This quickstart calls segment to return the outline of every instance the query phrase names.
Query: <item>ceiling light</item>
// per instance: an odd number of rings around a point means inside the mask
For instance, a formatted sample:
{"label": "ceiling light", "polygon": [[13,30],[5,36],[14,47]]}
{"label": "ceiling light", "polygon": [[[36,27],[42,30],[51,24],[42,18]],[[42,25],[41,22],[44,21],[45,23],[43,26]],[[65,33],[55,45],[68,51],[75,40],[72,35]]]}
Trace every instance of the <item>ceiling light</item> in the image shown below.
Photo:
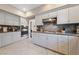
{"label": "ceiling light", "polygon": [[26,12],[26,8],[21,9],[25,12]]}
{"label": "ceiling light", "polygon": [[50,21],[52,21],[51,17],[49,20]]}

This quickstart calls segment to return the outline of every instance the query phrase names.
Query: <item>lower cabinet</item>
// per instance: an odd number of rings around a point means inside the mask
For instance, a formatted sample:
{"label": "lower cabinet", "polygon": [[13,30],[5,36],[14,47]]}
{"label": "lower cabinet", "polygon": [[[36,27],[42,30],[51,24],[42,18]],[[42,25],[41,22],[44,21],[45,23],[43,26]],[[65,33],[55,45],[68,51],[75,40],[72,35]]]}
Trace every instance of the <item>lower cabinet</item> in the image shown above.
{"label": "lower cabinet", "polygon": [[10,33],[2,33],[3,36],[1,37],[3,37],[1,41],[1,45],[4,46],[11,43],[13,38],[12,39],[12,34]]}
{"label": "lower cabinet", "polygon": [[33,33],[32,36],[32,42],[39,45],[50,49],[53,50],[57,51],[64,54],[71,55],[79,55],[79,37],[75,36],[59,35],[52,34],[38,33]]}
{"label": "lower cabinet", "polygon": [[44,47],[47,47],[48,43],[47,36],[48,38],[47,34],[39,33],[38,40],[38,44]]}
{"label": "lower cabinet", "polygon": [[0,47],[3,45],[1,44],[2,42],[1,43],[3,36],[2,32],[0,35]]}
{"label": "lower cabinet", "polygon": [[21,37],[20,34],[21,36],[20,32],[11,32],[7,33],[1,33],[0,36],[0,47],[2,47],[9,44],[14,42],[20,40]]}
{"label": "lower cabinet", "polygon": [[48,37],[48,38],[47,42],[48,40],[47,45],[48,48],[53,50],[58,51],[58,42],[57,35],[49,34]]}
{"label": "lower cabinet", "polygon": [[79,37],[71,36],[69,36],[69,54],[71,55],[75,55],[79,54]]}
{"label": "lower cabinet", "polygon": [[32,33],[32,37],[31,41],[36,44],[38,44],[38,33]]}
{"label": "lower cabinet", "polygon": [[64,54],[69,54],[69,43],[68,36],[62,35],[58,35],[58,51]]}
{"label": "lower cabinet", "polygon": [[42,33],[32,33],[32,42],[38,45],[45,47],[47,47],[47,43],[48,45],[47,40],[47,35]]}
{"label": "lower cabinet", "polygon": [[21,32],[14,32],[12,33],[13,37],[13,40],[14,42],[20,40],[21,40]]}

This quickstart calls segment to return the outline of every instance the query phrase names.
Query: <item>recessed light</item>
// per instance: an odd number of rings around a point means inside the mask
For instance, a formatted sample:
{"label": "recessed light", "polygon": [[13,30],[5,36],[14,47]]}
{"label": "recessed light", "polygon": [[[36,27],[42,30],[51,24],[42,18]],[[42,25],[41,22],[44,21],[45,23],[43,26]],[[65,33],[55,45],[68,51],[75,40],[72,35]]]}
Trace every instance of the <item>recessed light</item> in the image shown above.
{"label": "recessed light", "polygon": [[51,19],[50,17],[49,21],[53,20]]}
{"label": "recessed light", "polygon": [[25,12],[26,12],[26,8],[21,9]]}

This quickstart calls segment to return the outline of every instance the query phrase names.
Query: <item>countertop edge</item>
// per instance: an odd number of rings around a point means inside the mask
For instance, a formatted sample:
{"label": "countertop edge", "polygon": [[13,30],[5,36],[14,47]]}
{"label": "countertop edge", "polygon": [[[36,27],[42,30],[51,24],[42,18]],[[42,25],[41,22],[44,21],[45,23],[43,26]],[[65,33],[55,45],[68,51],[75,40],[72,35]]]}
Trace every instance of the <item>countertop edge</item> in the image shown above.
{"label": "countertop edge", "polygon": [[41,33],[50,34],[61,35],[73,36],[79,37],[79,34],[75,34],[65,33],[57,33],[49,32],[45,32],[33,31],[35,33]]}

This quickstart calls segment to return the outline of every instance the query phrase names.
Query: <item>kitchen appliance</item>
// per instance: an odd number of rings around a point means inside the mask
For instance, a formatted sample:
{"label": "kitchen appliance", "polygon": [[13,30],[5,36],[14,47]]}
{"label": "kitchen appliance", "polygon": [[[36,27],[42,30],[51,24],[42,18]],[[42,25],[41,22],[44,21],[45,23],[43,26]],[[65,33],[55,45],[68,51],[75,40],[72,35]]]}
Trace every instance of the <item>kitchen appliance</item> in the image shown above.
{"label": "kitchen appliance", "polygon": [[77,27],[77,32],[79,35],[79,24]]}
{"label": "kitchen appliance", "polygon": [[26,35],[28,35],[28,26],[25,26],[21,25],[21,36]]}
{"label": "kitchen appliance", "polygon": [[48,24],[52,23],[53,24],[57,24],[57,17],[52,17],[54,18],[50,18],[44,19],[42,20],[44,24]]}
{"label": "kitchen appliance", "polygon": [[7,32],[7,27],[3,27],[3,32]]}

